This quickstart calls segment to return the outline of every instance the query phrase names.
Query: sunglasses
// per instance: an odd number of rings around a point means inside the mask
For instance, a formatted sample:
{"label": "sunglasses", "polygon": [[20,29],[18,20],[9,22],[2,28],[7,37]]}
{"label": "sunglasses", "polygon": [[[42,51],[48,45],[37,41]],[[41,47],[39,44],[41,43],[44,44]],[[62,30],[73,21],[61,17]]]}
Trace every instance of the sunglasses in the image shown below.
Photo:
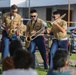
{"label": "sunglasses", "polygon": [[18,12],[13,10],[13,11],[11,12],[16,13]]}
{"label": "sunglasses", "polygon": [[55,18],[55,16],[52,16],[52,18]]}
{"label": "sunglasses", "polygon": [[36,17],[36,15],[32,16],[30,17]]}

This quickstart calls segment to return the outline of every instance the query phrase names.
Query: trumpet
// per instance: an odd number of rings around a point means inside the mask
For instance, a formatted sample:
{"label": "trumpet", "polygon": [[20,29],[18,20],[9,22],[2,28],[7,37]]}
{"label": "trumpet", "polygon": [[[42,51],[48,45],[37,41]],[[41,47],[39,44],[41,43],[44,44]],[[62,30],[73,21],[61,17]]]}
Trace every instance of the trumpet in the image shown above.
{"label": "trumpet", "polygon": [[55,22],[62,18],[64,18],[66,15],[66,13],[64,14],[59,18],[52,22],[48,21],[46,22],[48,27],[51,27],[53,24]]}

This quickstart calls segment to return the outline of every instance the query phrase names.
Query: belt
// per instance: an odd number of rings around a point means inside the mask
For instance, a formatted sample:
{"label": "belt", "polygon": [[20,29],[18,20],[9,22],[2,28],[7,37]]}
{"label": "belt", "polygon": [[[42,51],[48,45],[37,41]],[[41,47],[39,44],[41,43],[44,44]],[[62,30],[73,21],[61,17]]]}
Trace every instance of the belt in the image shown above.
{"label": "belt", "polygon": [[60,39],[63,40],[67,40],[69,38],[65,37],[67,38]]}

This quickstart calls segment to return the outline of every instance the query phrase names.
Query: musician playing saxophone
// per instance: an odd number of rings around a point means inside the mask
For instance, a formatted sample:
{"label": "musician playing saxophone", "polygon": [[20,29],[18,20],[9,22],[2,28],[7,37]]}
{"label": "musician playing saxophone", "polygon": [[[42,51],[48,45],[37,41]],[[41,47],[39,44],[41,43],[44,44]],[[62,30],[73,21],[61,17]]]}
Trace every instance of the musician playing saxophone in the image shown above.
{"label": "musician playing saxophone", "polygon": [[[45,45],[44,35],[42,34],[42,29],[45,30],[43,29],[44,28],[44,21],[42,19],[38,18],[38,14],[37,11],[35,9],[31,10],[30,14],[31,20],[30,21],[28,21],[28,23],[27,23],[26,38],[28,35],[34,35],[35,33],[39,33],[40,34],[40,36],[37,35],[37,37],[35,36],[34,37],[36,37],[35,39],[30,42],[30,46],[29,46],[29,52],[31,52],[34,57],[34,62],[33,62],[33,65],[32,68],[35,68],[35,51],[36,51],[36,45],[37,46],[40,52],[44,62],[44,67],[46,69],[48,68],[47,63],[46,63],[46,46]],[[41,32],[40,32],[41,31]],[[40,33],[41,33],[41,34]]]}
{"label": "musician playing saxophone", "polygon": [[[52,39],[52,44],[50,50],[50,54],[49,52],[50,56],[49,54],[50,60],[50,68],[53,68],[53,57],[57,49],[58,51],[58,48],[61,48],[67,50],[68,46],[67,41],[68,41],[67,34],[66,29],[67,31],[67,22],[66,21],[61,19],[60,16],[61,16],[59,11],[55,11],[54,13],[53,11],[53,19],[57,21],[55,21],[54,21],[53,25],[50,26],[47,31],[48,33],[53,32],[54,36],[53,41]],[[59,20],[57,20],[57,19],[58,19]]]}
{"label": "musician playing saxophone", "polygon": [[4,29],[2,33],[2,54],[3,58],[4,58],[9,55],[9,41],[12,40],[16,40],[17,38],[17,34],[15,32],[17,27],[18,28],[19,27],[21,19],[21,17],[18,13],[17,15],[18,7],[16,5],[12,5],[10,9],[10,12],[4,14],[2,18],[2,26]]}

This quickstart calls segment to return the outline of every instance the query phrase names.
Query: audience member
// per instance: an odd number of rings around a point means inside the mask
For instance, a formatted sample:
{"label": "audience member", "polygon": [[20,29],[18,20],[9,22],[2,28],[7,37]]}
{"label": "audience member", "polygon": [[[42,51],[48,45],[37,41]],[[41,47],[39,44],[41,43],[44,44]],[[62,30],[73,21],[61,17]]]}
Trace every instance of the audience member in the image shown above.
{"label": "audience member", "polygon": [[10,42],[9,49],[10,56],[12,57],[16,50],[23,47],[22,46],[22,45],[20,41],[18,40],[14,40]]}
{"label": "audience member", "polygon": [[49,69],[49,70],[47,74],[48,75],[76,75],[76,73],[75,69],[71,68],[73,67],[68,66],[68,52],[65,50],[57,50],[53,58],[53,64],[54,62],[53,67],[53,69]]}
{"label": "audience member", "polygon": [[7,58],[3,58],[2,61],[2,71],[6,71],[10,69],[14,69],[15,68],[14,65],[13,61],[11,57],[5,57]]}
{"label": "audience member", "polygon": [[8,57],[8,56],[2,59],[2,70],[5,71],[11,69],[15,68],[14,67],[13,61],[12,58],[15,52],[16,50],[17,52],[17,49],[21,48],[22,50],[22,45],[20,41],[18,40],[14,40],[10,42],[9,49],[10,57]]}
{"label": "audience member", "polygon": [[10,70],[6,71],[4,71],[2,75],[31,75],[29,74],[33,75],[37,75],[37,72],[31,68],[32,62],[33,62],[33,58],[31,54],[27,51],[22,49],[18,49],[15,53],[13,57],[14,65],[15,65],[15,69]]}

